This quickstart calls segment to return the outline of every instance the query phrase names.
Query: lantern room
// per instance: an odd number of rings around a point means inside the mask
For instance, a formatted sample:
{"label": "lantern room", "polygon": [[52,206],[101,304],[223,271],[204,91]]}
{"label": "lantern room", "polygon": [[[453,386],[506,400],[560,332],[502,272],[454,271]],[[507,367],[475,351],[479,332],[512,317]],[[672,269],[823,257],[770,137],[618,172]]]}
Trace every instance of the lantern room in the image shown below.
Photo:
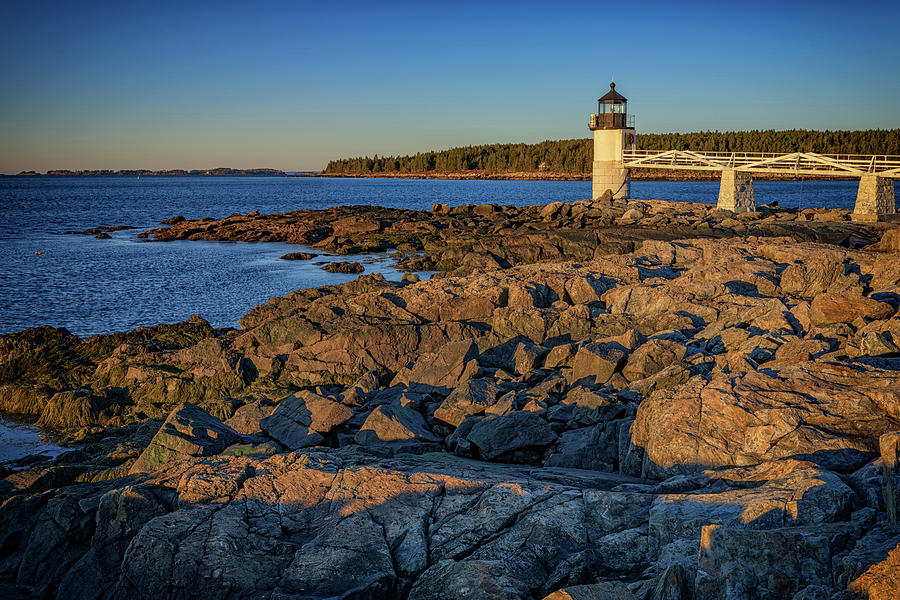
{"label": "lantern room", "polygon": [[615,90],[615,83],[612,82],[608,93],[598,99],[598,113],[591,116],[589,129],[593,131],[601,129],[623,129],[628,127],[626,114],[627,112],[627,99]]}

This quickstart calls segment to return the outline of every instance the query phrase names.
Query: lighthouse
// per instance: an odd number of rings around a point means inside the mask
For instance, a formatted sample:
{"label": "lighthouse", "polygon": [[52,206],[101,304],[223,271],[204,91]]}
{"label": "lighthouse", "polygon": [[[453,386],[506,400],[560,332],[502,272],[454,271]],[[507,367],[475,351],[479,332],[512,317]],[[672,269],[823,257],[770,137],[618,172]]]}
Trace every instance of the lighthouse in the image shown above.
{"label": "lighthouse", "polygon": [[626,148],[633,148],[636,139],[633,118],[629,119],[627,112],[627,99],[617,92],[613,81],[608,93],[598,99],[598,113],[590,116],[589,128],[594,134],[594,151],[592,171],[592,199],[598,199],[609,190],[614,198],[627,198],[630,194],[630,171],[623,166],[623,155]]}

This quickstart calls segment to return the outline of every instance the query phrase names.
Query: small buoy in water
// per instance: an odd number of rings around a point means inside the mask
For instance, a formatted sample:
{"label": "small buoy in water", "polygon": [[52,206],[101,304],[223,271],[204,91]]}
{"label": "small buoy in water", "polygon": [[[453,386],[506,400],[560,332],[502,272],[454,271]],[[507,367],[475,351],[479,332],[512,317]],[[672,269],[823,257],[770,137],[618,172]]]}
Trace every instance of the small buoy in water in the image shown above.
{"label": "small buoy in water", "polygon": [[40,251],[35,251],[34,254],[36,255],[40,255],[43,253]]}

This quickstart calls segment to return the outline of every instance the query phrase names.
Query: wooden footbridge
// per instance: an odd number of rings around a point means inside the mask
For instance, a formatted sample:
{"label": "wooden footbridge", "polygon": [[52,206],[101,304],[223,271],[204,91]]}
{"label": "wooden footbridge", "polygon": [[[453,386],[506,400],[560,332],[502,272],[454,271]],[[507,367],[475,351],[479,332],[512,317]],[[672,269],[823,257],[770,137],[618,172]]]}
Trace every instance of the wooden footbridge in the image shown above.
{"label": "wooden footbridge", "polygon": [[900,156],[884,155],[855,155],[839,154],[833,155],[799,152],[784,154],[770,153],[699,152],[683,150],[668,150],[664,151],[625,149],[623,153],[623,166],[627,168],[642,168],[711,171],[723,171],[727,169],[749,173],[766,173],[805,176],[846,176],[859,177],[870,175],[891,178],[900,178]]}
{"label": "wooden footbridge", "polygon": [[718,207],[737,212],[755,209],[751,174],[762,173],[802,177],[860,177],[860,184],[852,219],[859,221],[878,221],[899,220],[896,209],[893,179],[900,178],[900,156],[886,155],[857,155],[837,154],[833,155],[799,152],[783,154],[773,153],[748,153],[702,152],[682,150],[642,150],[625,148],[622,157],[622,167],[626,169],[641,168],[722,172],[722,176],[718,203]]}

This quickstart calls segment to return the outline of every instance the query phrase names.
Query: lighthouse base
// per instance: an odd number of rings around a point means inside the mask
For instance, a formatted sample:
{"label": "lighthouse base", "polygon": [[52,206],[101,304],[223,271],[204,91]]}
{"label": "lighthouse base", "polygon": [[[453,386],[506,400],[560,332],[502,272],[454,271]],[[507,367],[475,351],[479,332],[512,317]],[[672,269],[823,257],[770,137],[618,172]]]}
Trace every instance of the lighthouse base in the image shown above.
{"label": "lighthouse base", "polygon": [[622,161],[594,161],[592,173],[592,199],[599,199],[609,192],[613,198],[626,198],[630,197],[630,187],[631,181],[630,174],[630,170],[622,167]]}

